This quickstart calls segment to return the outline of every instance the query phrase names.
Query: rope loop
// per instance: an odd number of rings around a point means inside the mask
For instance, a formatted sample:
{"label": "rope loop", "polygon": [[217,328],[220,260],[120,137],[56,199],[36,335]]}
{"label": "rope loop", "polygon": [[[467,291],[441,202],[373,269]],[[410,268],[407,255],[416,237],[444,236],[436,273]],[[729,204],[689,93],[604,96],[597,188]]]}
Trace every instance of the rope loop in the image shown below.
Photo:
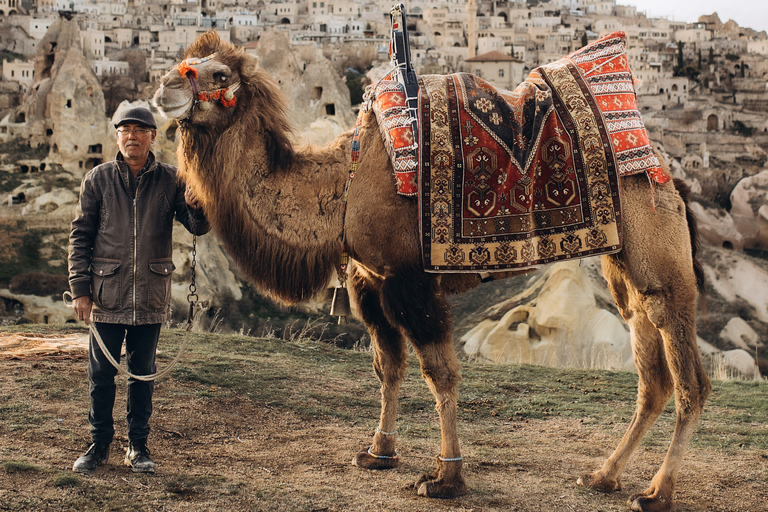
{"label": "rope loop", "polygon": [[398,457],[397,453],[393,456],[377,455],[373,453],[372,452],[372,445],[367,451],[368,454],[378,459],[397,459]]}

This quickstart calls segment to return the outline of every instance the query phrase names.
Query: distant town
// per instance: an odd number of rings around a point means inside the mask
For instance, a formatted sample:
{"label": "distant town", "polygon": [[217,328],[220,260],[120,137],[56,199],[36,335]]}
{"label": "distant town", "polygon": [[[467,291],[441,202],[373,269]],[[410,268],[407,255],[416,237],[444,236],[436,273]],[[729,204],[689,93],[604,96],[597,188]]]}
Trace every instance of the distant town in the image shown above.
{"label": "distant town", "polygon": [[[162,3],[139,0],[86,1],[0,0],[0,50],[4,50],[2,80],[28,87],[35,81],[33,60],[39,43],[61,11],[78,20],[82,50],[97,77],[135,74],[131,59],[136,60],[135,51],[126,56],[125,49],[144,52],[146,77],[133,77],[155,83],[199,34],[214,28],[221,37],[247,48],[255,43],[266,29],[278,28],[288,36],[292,45],[316,48],[334,61],[366,66],[378,60],[385,60],[390,29],[389,12],[395,0],[266,1],[262,0],[173,0]],[[405,5],[414,65],[419,73],[473,72],[499,87],[514,88],[534,66],[555,60],[610,32],[620,30],[626,32],[634,75],[647,85],[640,93],[683,86],[674,76],[691,76],[692,71],[679,64],[677,52],[683,44],[684,57],[711,64],[715,56],[748,54],[768,56],[768,36],[705,12],[696,23],[681,23],[662,18],[648,18],[633,6],[617,5],[616,0],[554,0],[547,2],[527,0],[412,0]]]}
{"label": "distant town", "polygon": [[[514,89],[535,66],[554,61],[590,42],[615,31],[625,32],[631,68],[637,80],[639,103],[653,136],[666,143],[670,132],[736,131],[740,135],[765,134],[756,141],[761,147],[768,136],[768,92],[768,35],[720,18],[716,13],[703,13],[694,24],[649,17],[632,6],[617,4],[614,0],[415,0],[406,3],[406,18],[413,63],[418,74],[470,71],[502,89]],[[0,83],[0,141],[31,131],[32,108],[19,108],[42,77],[35,74],[50,73],[52,60],[61,48],[39,48],[51,26],[61,17],[77,24],[81,54],[103,89],[105,115],[110,118],[122,100],[149,99],[161,76],[176,63],[199,34],[214,29],[223,38],[256,53],[262,34],[278,30],[305,64],[321,60],[329,62],[350,88],[351,104],[360,103],[370,69],[387,66],[392,0],[311,0],[287,1],[243,0],[173,0],[163,3],[140,0],[53,1],[49,0],[0,0],[0,54],[2,58],[2,79]],[[681,140],[682,153],[696,148],[696,165],[707,165],[708,158],[698,142]],[[33,134],[30,144],[52,143]]]}

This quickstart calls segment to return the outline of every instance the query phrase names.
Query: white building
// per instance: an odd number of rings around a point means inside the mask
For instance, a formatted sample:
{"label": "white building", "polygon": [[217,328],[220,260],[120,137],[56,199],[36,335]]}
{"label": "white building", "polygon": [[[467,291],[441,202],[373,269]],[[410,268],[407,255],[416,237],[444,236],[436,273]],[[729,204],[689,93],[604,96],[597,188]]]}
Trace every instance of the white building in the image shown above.
{"label": "white building", "polygon": [[497,51],[493,51],[464,60],[467,71],[485,80],[500,89],[512,90],[523,81],[524,66],[523,62],[510,56]]}
{"label": "white building", "polygon": [[678,30],[674,32],[675,39],[677,42],[690,43],[697,43],[711,40],[713,36],[712,31],[702,28],[688,28],[686,29]]}
{"label": "white building", "polygon": [[22,2],[19,0],[0,0],[0,15],[12,15],[18,13],[18,8]]}
{"label": "white building", "polygon": [[27,31],[30,36],[31,37],[38,40],[41,40],[52,24],[55,22],[56,18],[50,17],[49,19],[48,17],[44,18],[33,17],[29,19],[29,23]]}
{"label": "white building", "polygon": [[750,53],[754,53],[768,56],[768,40],[764,40],[760,41],[749,41],[747,44],[747,51]]}
{"label": "white building", "polygon": [[91,67],[96,75],[99,77],[115,75],[127,75],[129,72],[129,63],[124,61],[115,61],[104,59],[100,60],[94,60],[90,62]]}
{"label": "white building", "polygon": [[34,63],[17,60],[9,61],[3,59],[3,81],[14,81],[20,83],[25,89],[31,86],[34,80]]}
{"label": "white building", "polygon": [[80,32],[81,42],[84,56],[89,60],[100,59],[104,58],[105,54],[105,37],[103,32],[99,30],[85,30]]}

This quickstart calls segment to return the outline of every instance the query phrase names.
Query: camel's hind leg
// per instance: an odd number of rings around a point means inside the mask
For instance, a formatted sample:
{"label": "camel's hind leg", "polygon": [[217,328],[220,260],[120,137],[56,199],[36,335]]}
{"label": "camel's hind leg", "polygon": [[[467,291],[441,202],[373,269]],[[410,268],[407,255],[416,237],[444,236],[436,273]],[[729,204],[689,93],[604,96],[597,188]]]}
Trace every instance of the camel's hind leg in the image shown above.
{"label": "camel's hind leg", "polygon": [[406,342],[401,332],[388,321],[381,308],[381,291],[382,279],[359,267],[351,266],[350,283],[351,297],[356,305],[361,318],[369,330],[374,352],[374,370],[381,384],[381,413],[379,425],[373,439],[371,447],[358,453],[353,460],[353,464],[366,469],[390,469],[399,467],[400,461],[396,453],[395,444],[397,405],[399,390],[406,373],[407,351]]}
{"label": "camel's hind leg", "polygon": [[418,268],[400,271],[386,278],[382,287],[382,305],[387,318],[394,324],[398,325],[411,341],[420,360],[422,375],[435,398],[441,426],[441,452],[437,459],[438,469],[432,474],[422,476],[416,483],[419,495],[437,498],[452,498],[465,494],[468,490],[461,474],[463,464],[457,431],[457,397],[456,388],[460,379],[460,370],[452,340],[452,324],[449,305],[439,285],[436,277],[428,275]]}
{"label": "camel's hind leg", "polygon": [[644,176],[623,178],[625,239],[623,251],[618,256],[603,257],[604,272],[622,314],[630,326],[633,351],[639,375],[638,396],[636,410],[628,430],[619,445],[600,470],[580,477],[581,484],[603,491],[611,491],[620,488],[619,477],[631,454],[663,409],[674,390],[677,417],[675,431],[665,461],[646,491],[632,496],[629,506],[636,511],[665,511],[674,509],[673,495],[677,476],[687,444],[694,430],[710,390],[710,384],[702,366],[696,342],[695,318],[696,312],[696,277],[694,271],[691,240],[686,219],[686,207],[672,183],[657,187],[655,212],[651,210],[651,192]]}

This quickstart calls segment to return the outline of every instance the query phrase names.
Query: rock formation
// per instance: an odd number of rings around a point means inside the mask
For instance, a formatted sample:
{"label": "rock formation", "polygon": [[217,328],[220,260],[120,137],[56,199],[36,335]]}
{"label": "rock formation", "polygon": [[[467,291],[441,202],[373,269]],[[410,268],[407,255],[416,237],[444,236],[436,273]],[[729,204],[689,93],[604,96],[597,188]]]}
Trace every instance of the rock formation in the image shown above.
{"label": "rock formation", "polygon": [[107,128],[104,110],[104,98],[99,81],[84,58],[80,42],[79,28],[76,21],[62,16],[53,23],[38,46],[34,70],[35,81],[24,98],[14,117],[25,122],[26,126],[17,129],[16,134],[27,141],[33,147],[47,144],[50,148],[46,162],[58,164],[68,171],[79,176],[103,160],[103,148],[107,135]]}
{"label": "rock formation", "polygon": [[291,111],[291,117],[298,132],[302,132],[303,142],[310,142],[314,144],[324,144],[332,140],[340,133],[351,128],[355,121],[351,106],[349,90],[327,59],[319,55],[313,61],[305,62],[292,52],[288,39],[281,30],[272,29],[264,33],[259,40],[256,50],[259,57],[259,64],[277,80],[282,90],[286,94]]}
{"label": "rock formation", "polygon": [[513,297],[488,309],[475,327],[462,336],[465,352],[471,357],[498,363],[525,363],[588,368],[604,368],[634,370],[629,334],[622,319],[598,304],[613,301],[604,280],[601,281],[599,259],[591,258],[580,261],[570,261],[553,264],[536,273],[529,287]]}
{"label": "rock formation", "polygon": [[744,246],[748,248],[768,250],[768,170],[764,170],[758,174],[744,178],[738,183],[731,194],[731,209],[730,213],[735,227],[744,239]]}

